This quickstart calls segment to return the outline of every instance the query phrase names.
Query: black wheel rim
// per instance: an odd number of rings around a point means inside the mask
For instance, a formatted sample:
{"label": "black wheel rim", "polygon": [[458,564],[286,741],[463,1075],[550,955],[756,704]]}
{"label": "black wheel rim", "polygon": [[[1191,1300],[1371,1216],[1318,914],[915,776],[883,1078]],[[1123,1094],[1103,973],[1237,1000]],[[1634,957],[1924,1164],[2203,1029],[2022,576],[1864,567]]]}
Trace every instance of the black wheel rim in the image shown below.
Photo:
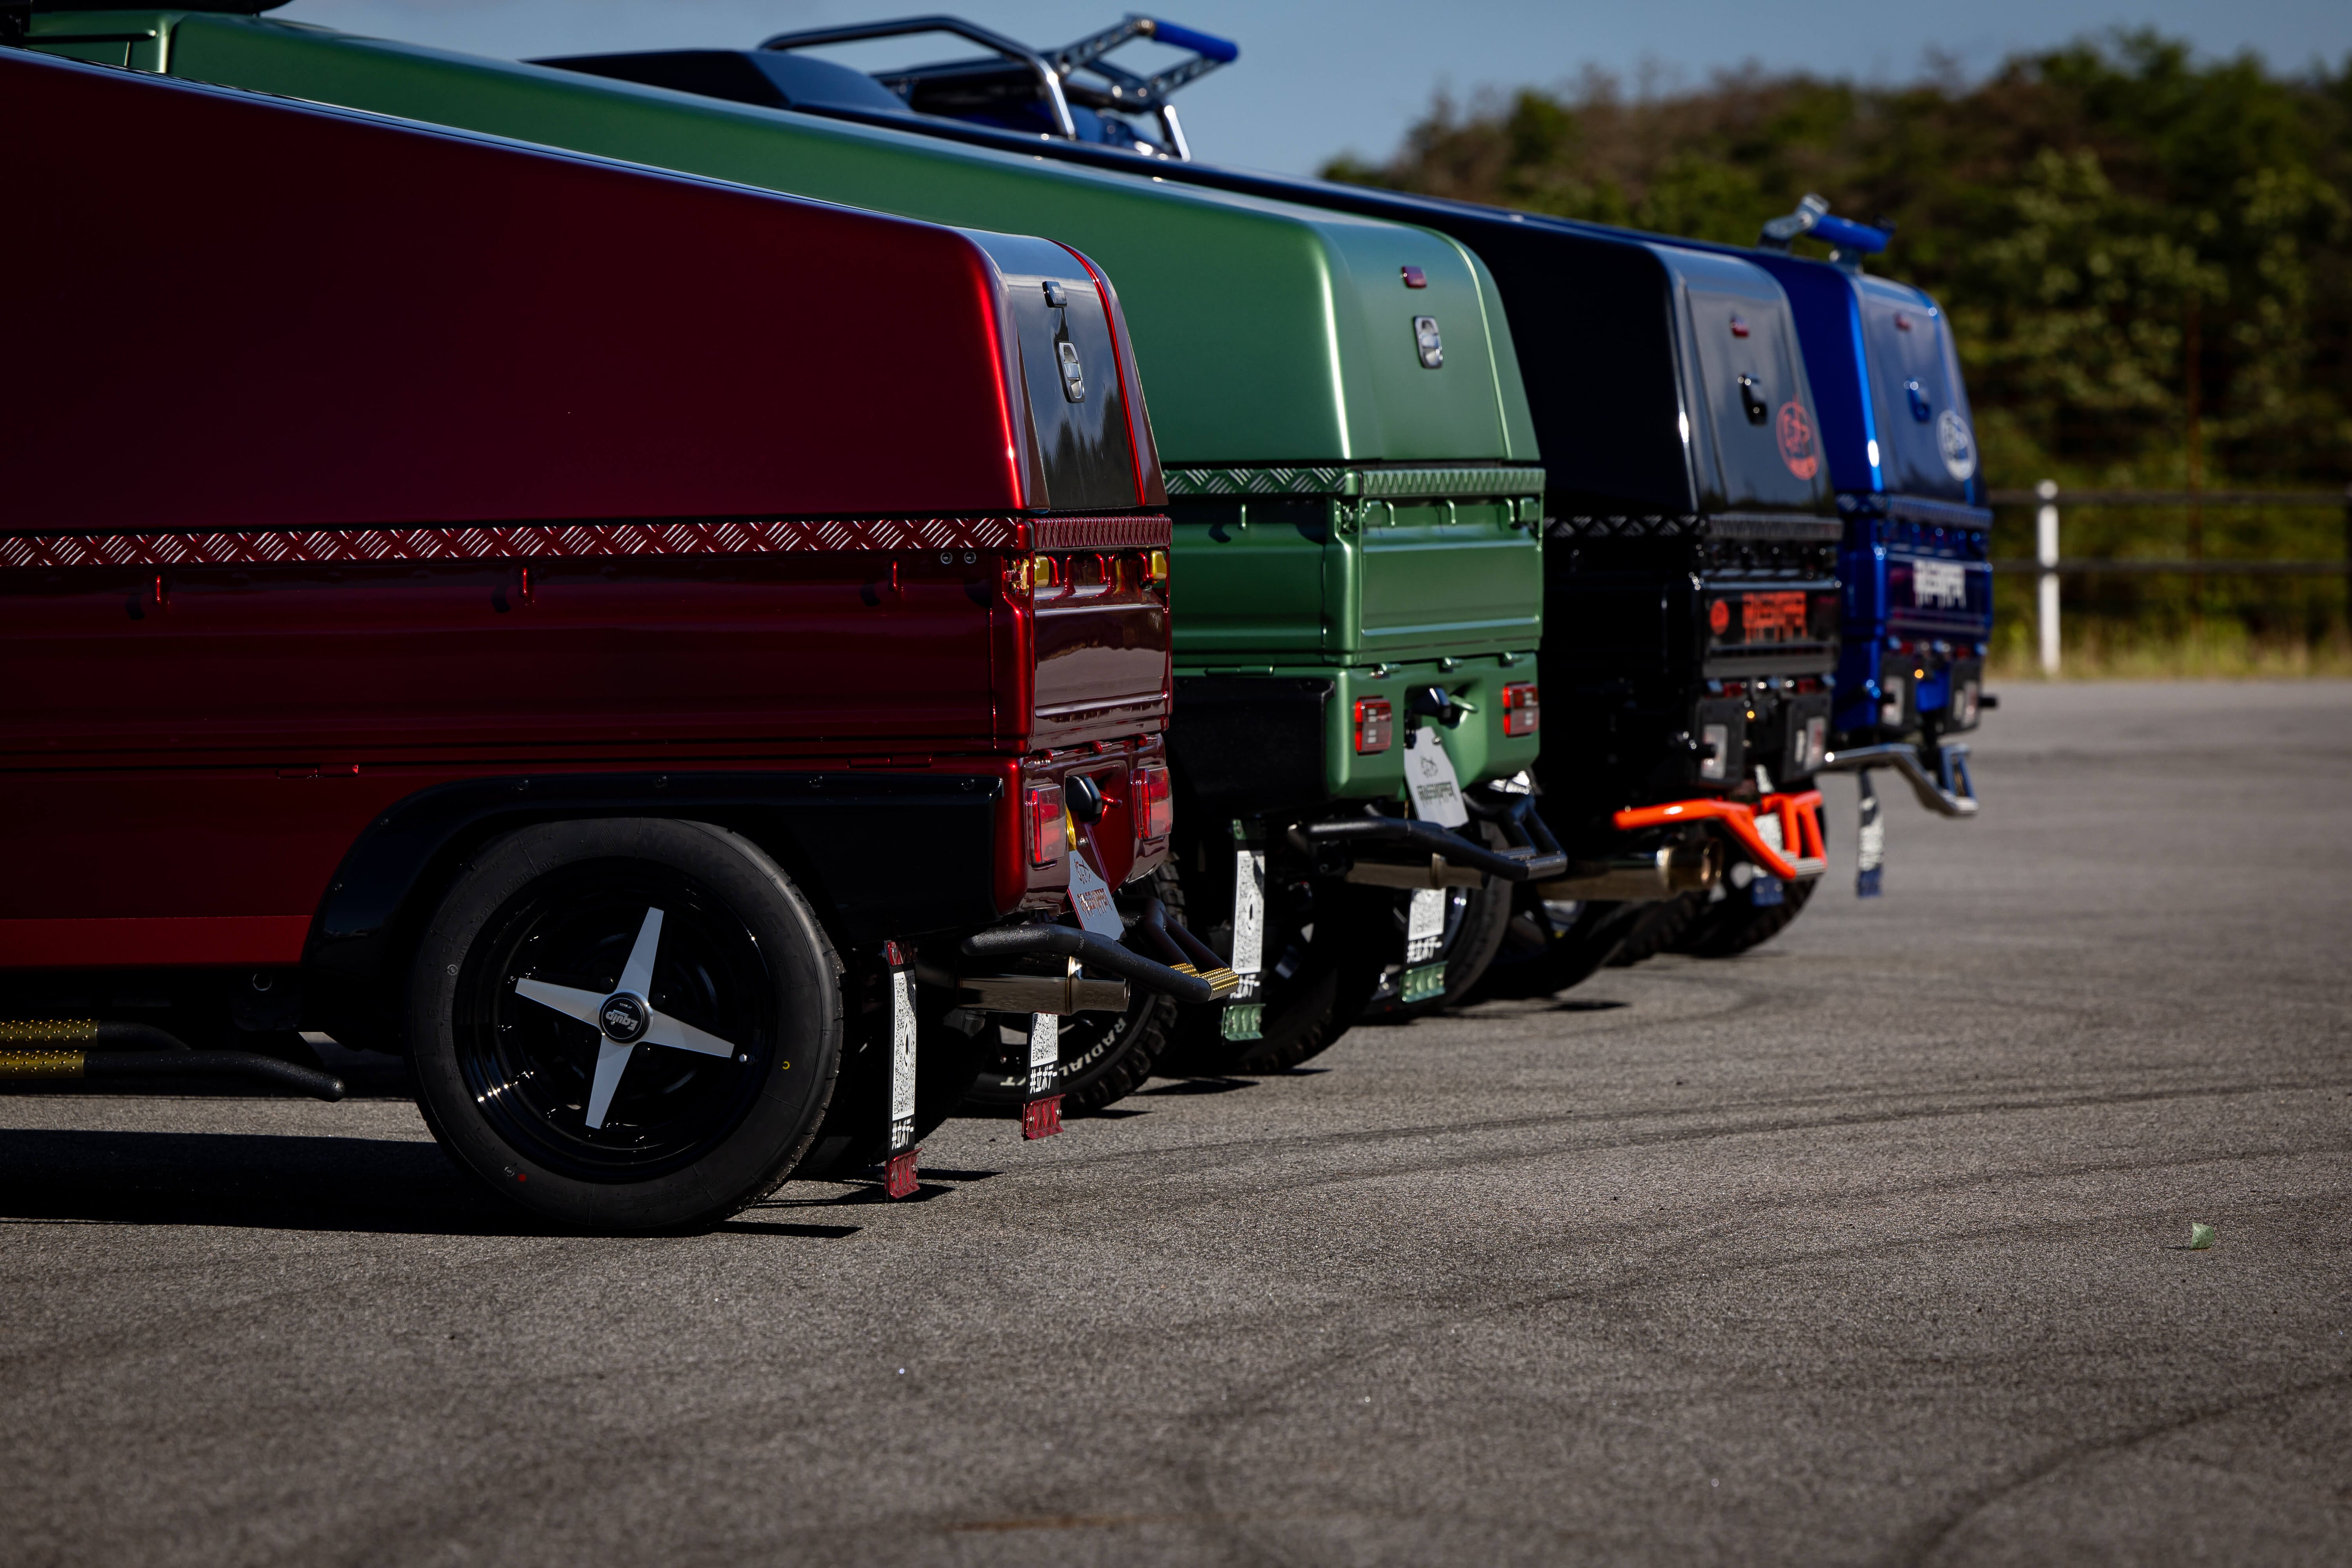
{"label": "black wheel rim", "polygon": [[[726,1141],[751,1109],[778,1050],[776,987],[766,952],[746,922],[721,898],[684,874],[649,862],[587,862],[542,878],[491,916],[460,972],[454,1021],[457,1065],[482,1116],[511,1148],[548,1169],[581,1179],[616,1182],[648,1181],[690,1165]],[[650,910],[663,911],[646,1000],[656,1012],[735,1047],[723,1057],[643,1043],[629,1052],[598,1127],[587,1125],[591,1092],[605,1036],[597,1026],[517,994],[522,979],[601,997],[614,993]]]}

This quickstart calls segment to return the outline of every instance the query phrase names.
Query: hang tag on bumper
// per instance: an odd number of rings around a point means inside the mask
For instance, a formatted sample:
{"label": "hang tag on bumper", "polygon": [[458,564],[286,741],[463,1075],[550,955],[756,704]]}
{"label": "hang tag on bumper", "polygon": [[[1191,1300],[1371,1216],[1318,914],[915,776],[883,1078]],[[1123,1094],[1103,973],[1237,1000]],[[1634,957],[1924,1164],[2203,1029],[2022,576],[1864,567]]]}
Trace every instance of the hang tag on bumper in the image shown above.
{"label": "hang tag on bumper", "polygon": [[1403,759],[1408,797],[1413,816],[1452,829],[1465,826],[1470,818],[1462,797],[1457,773],[1435,729],[1420,724],[1409,738]]}
{"label": "hang tag on bumper", "polygon": [[1084,930],[1117,942],[1124,936],[1124,923],[1117,909],[1108,885],[1090,862],[1089,857],[1083,850],[1069,857],[1070,902]]}

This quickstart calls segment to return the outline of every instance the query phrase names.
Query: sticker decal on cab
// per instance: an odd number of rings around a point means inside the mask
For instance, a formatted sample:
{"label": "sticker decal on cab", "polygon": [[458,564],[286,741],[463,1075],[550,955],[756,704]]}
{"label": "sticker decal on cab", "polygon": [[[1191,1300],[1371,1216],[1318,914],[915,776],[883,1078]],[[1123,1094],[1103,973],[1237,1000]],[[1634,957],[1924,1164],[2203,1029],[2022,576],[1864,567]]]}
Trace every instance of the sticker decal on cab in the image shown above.
{"label": "sticker decal on cab", "polygon": [[1813,426],[1809,414],[1798,402],[1791,400],[1780,405],[1776,421],[1776,437],[1780,456],[1787,468],[1800,480],[1811,480],[1819,470],[1820,462]]}

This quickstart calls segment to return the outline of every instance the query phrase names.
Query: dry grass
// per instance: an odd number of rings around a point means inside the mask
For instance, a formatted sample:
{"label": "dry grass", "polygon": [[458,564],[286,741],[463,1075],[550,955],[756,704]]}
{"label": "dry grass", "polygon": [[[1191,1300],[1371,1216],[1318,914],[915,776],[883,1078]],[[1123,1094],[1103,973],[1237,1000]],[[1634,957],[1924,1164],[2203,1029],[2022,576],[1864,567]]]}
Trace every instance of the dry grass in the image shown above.
{"label": "dry grass", "polygon": [[[2340,627],[2321,640],[2255,638],[2237,621],[2221,621],[2176,636],[2153,636],[2129,628],[2092,625],[2067,628],[2062,651],[2060,679],[2073,680],[2125,679],[2341,679],[2352,677],[2352,643]],[[2035,646],[2029,634],[1999,638],[1989,663],[1990,678],[2011,682],[2042,679]]]}

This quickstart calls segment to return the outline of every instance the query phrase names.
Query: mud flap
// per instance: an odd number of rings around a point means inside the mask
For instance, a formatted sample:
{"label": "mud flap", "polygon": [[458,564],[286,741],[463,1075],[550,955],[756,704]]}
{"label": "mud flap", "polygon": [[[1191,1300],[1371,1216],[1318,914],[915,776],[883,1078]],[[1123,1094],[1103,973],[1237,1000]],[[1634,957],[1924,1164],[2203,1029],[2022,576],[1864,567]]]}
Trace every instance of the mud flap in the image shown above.
{"label": "mud flap", "polygon": [[1444,942],[1449,893],[1441,889],[1414,889],[1410,898],[1405,948],[1405,966],[1400,981],[1399,1002],[1410,1005],[1444,994],[1446,961],[1440,955]]}
{"label": "mud flap", "polygon": [[1022,1124],[1024,1140],[1034,1140],[1054,1135],[1061,1130],[1061,1095],[1058,1086],[1059,1068],[1058,1016],[1048,1012],[1030,1015],[1027,1096],[1023,1105]]}
{"label": "mud flap", "polygon": [[1228,965],[1240,982],[1226,1000],[1220,1017],[1220,1036],[1230,1042],[1260,1039],[1265,1012],[1260,985],[1265,924],[1265,855],[1262,845],[1249,834],[1246,825],[1237,819],[1233,825],[1235,846],[1235,874],[1233,910],[1233,948]]}
{"label": "mud flap", "polygon": [[911,967],[905,951],[896,942],[886,944],[886,953],[891,967],[889,980],[891,1001],[891,1057],[889,1152],[885,1164],[885,1191],[894,1200],[912,1195],[918,1187],[917,1165],[919,1150],[913,1144],[916,1110],[917,1029]]}
{"label": "mud flap", "polygon": [[1855,891],[1858,898],[1873,898],[1882,895],[1881,879],[1885,852],[1885,833],[1882,805],[1874,792],[1868,769],[1856,773],[1859,817]]}

